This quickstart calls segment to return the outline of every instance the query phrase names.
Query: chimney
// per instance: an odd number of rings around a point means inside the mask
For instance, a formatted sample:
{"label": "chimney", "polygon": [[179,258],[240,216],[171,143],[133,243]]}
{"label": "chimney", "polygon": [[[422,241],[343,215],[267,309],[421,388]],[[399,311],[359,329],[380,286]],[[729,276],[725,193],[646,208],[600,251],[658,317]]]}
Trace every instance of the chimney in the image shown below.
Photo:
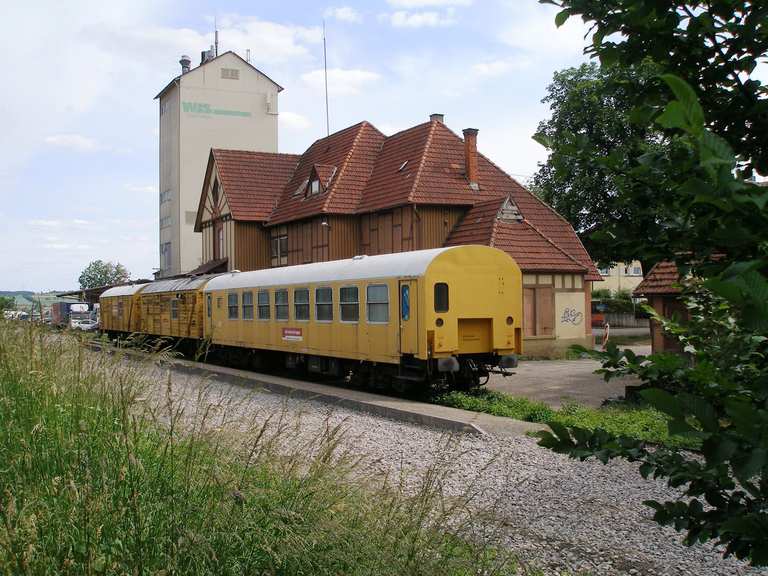
{"label": "chimney", "polygon": [[182,74],[186,74],[190,71],[191,61],[190,57],[186,55],[182,55],[180,60],[179,61],[180,64],[182,69]]}
{"label": "chimney", "polygon": [[478,129],[470,128],[463,129],[465,156],[465,173],[470,185],[473,190],[479,190],[478,175],[477,140]]}
{"label": "chimney", "polygon": [[430,122],[437,122],[444,123],[444,115],[440,113],[434,113],[429,115]]}

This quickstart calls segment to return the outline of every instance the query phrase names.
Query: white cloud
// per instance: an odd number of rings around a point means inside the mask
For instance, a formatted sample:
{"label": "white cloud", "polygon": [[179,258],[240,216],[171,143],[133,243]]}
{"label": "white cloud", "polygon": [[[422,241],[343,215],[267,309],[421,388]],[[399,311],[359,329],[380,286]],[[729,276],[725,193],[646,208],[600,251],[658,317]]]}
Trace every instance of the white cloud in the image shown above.
{"label": "white cloud", "polygon": [[48,228],[53,228],[60,227],[63,223],[59,220],[35,219],[27,221],[30,226]]}
{"label": "white cloud", "polygon": [[472,4],[472,0],[387,0],[390,5],[395,7],[402,8],[411,9],[427,7],[438,7],[461,6],[469,6]]}
{"label": "white cloud", "polygon": [[46,136],[43,141],[49,145],[81,151],[94,151],[102,148],[95,139],[76,133],[69,133],[67,134],[59,134]]}
{"label": "white cloud", "polygon": [[433,11],[415,12],[399,11],[389,14],[382,15],[381,19],[389,22],[392,26],[400,28],[442,27],[455,25],[456,20],[451,9],[443,13]]}
{"label": "white cloud", "polygon": [[72,224],[76,226],[84,226],[89,224],[91,223],[87,220],[79,219],[72,219]]}
{"label": "white cloud", "polygon": [[500,59],[482,62],[475,64],[472,68],[473,72],[479,76],[492,78],[502,76],[513,70],[521,70],[531,67],[532,61],[528,58],[522,57],[520,58],[514,58]]}
{"label": "white cloud", "polygon": [[505,28],[499,36],[500,40],[508,46],[534,56],[537,60],[550,59],[561,59],[564,54],[581,55],[583,48],[591,41],[584,36],[588,33],[588,27],[578,18],[569,18],[564,25],[558,28],[553,21],[557,11],[548,6],[539,5],[529,6],[519,5],[515,2],[511,4],[513,12],[509,20],[512,24]]}
{"label": "white cloud", "polygon": [[356,23],[362,22],[362,14],[350,6],[342,6],[340,7],[334,7],[328,8],[325,12],[326,17],[335,19],[343,22]]}
{"label": "white cloud", "polygon": [[[371,71],[360,69],[351,69],[333,68],[328,70],[328,86],[329,94],[337,96],[347,96],[359,94],[362,89],[374,83],[380,78],[379,74]],[[317,93],[324,93],[324,72],[321,68],[302,75],[302,80]]]}
{"label": "white cloud", "polygon": [[286,128],[296,131],[302,131],[310,128],[312,124],[310,120],[304,116],[300,114],[292,112],[287,112],[280,112],[278,117],[279,129]]}
{"label": "white cloud", "polygon": [[141,193],[157,193],[157,186],[153,185],[134,185],[126,184],[124,187],[127,191]]}

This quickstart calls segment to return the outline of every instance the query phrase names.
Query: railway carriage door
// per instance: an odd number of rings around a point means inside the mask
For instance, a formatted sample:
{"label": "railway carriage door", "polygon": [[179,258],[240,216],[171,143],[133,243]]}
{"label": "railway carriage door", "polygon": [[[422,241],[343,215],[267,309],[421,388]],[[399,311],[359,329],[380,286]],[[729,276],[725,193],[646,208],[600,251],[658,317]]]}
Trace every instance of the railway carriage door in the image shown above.
{"label": "railway carriage door", "polygon": [[417,354],[418,350],[418,314],[417,291],[417,284],[415,280],[401,280],[399,283],[399,302],[400,352],[403,354]]}

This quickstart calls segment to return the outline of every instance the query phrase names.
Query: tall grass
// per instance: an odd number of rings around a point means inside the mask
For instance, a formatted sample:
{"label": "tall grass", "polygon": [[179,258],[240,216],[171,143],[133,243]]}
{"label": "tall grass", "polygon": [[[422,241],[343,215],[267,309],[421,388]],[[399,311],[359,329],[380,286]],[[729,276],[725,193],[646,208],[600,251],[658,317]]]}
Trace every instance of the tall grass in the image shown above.
{"label": "tall grass", "polygon": [[517,566],[505,553],[476,537],[466,537],[474,522],[467,498],[448,499],[442,496],[440,466],[434,467],[407,492],[362,471],[354,454],[342,448],[343,426],[329,424],[291,451],[284,435],[293,433],[279,413],[239,432],[234,442],[226,441],[227,435],[210,433],[211,412],[203,407],[191,418],[168,390],[161,402],[147,402],[157,390],[156,370],[118,355],[86,351],[74,337],[55,335],[36,327],[0,322],[0,574],[368,574],[514,574]]}

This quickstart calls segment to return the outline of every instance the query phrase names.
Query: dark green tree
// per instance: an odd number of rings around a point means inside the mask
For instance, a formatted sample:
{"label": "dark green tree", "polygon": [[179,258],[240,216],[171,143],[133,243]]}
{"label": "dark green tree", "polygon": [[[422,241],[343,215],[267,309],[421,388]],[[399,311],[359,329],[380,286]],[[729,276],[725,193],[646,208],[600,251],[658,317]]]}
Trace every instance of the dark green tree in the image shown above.
{"label": "dark green tree", "polygon": [[[686,435],[701,446],[700,455],[663,447],[649,447],[632,439],[612,437],[605,432],[553,426],[552,432],[542,434],[541,444],[581,459],[595,457],[605,462],[617,456],[641,463],[641,473],[664,479],[685,493],[681,498],[667,502],[650,502],[657,521],[685,531],[688,544],[713,540],[725,545],[725,552],[759,565],[768,565],[768,316],[768,189],[745,180],[746,174],[766,172],[766,89],[749,75],[768,47],[766,4],[734,1],[662,3],[648,0],[562,0],[556,24],[578,14],[593,27],[594,41],[589,51],[600,58],[603,66],[635,66],[650,59],[663,70],[675,73],[661,75],[657,87],[640,95],[632,113],[634,120],[652,122],[664,133],[665,146],[642,154],[628,171],[620,201],[633,205],[648,225],[647,231],[635,228],[621,240],[635,246],[639,253],[674,260],[683,274],[691,320],[684,326],[664,320],[667,330],[680,339],[688,356],[682,358],[661,354],[644,358],[613,348],[601,354],[605,376],[636,373],[644,384],[643,398],[669,416],[671,433]],[[618,172],[624,169],[608,156],[603,161]]]}
{"label": "dark green tree", "polygon": [[1,313],[7,310],[15,310],[15,298],[8,296],[0,296],[0,313]]}
{"label": "dark green tree", "polygon": [[78,279],[81,289],[85,289],[111,285],[127,282],[130,278],[130,272],[120,263],[105,262],[100,260],[93,261],[83,270]]}
{"label": "dark green tree", "polygon": [[[548,161],[540,166],[533,179],[533,190],[572,224],[593,258],[605,265],[618,261],[631,261],[637,257],[631,246],[591,242],[591,235],[600,230],[621,229],[642,225],[634,205],[622,202],[622,189],[633,184],[624,176],[647,150],[663,145],[660,131],[643,123],[633,122],[631,115],[638,95],[655,81],[655,67],[650,64],[630,68],[618,66],[603,68],[591,63],[557,72],[542,102],[549,105],[552,113],[549,119],[540,123],[535,138],[549,149]],[[653,263],[647,261],[642,263],[647,271]],[[611,165],[606,164],[606,158],[611,158]]]}

